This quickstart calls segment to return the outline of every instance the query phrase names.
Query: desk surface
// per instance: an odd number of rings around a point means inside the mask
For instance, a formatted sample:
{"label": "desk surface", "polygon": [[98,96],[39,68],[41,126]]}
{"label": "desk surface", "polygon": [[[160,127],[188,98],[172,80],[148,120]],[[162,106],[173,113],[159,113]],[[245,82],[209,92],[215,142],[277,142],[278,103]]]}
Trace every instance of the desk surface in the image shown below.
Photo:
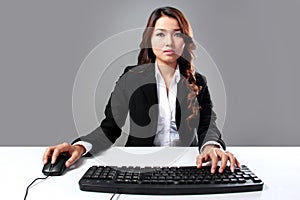
{"label": "desk surface", "polygon": [[[62,176],[56,177],[50,177],[44,181],[38,181],[29,191],[27,198],[29,200],[48,200],[57,199],[78,200],[86,199],[90,200],[95,199],[109,199],[113,195],[109,193],[86,192],[79,189],[78,181],[88,168],[93,165],[116,165],[167,166],[194,165],[197,152],[197,148],[162,148],[158,147],[142,148],[115,147],[94,158],[83,158],[78,162]],[[197,195],[157,196],[117,194],[114,198],[119,200],[136,199],[167,199],[171,200],[186,199],[198,200],[201,196],[201,199],[268,199],[300,199],[299,188],[300,172],[300,147],[229,147],[228,149],[238,157],[241,163],[246,165],[260,178],[265,182],[263,191],[255,192],[238,193],[207,195]],[[42,167],[42,157],[45,147],[0,147],[0,173],[1,179],[0,186],[1,190],[0,195],[0,199],[23,199],[26,188],[36,177],[44,177],[41,171]]]}

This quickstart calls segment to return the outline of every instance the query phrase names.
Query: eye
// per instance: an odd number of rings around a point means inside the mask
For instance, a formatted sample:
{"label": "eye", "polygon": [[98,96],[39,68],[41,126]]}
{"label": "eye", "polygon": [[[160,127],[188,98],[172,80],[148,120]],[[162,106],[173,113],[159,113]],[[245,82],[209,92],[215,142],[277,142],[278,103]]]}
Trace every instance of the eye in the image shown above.
{"label": "eye", "polygon": [[156,36],[161,37],[165,36],[164,35],[164,33],[157,33]]}
{"label": "eye", "polygon": [[183,34],[181,32],[177,32],[173,34],[175,35],[173,36],[178,37],[183,37]]}

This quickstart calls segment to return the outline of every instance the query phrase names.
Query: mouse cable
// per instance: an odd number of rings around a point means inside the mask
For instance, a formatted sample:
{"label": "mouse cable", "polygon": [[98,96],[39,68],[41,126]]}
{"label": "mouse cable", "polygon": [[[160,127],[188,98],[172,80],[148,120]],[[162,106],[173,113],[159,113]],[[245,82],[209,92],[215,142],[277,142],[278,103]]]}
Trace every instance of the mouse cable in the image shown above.
{"label": "mouse cable", "polygon": [[[37,178],[29,184],[27,188],[26,187],[26,192],[24,198],[24,200],[26,200],[28,193],[28,191],[31,185],[32,185],[38,180],[44,180],[48,178],[50,176],[48,176],[41,178]],[[115,195],[116,194],[117,194],[116,190],[111,197],[110,200],[114,200],[113,199]]]}
{"label": "mouse cable", "polygon": [[[118,193],[117,192],[116,190],[111,197],[110,200],[113,200],[114,196]],[[121,194],[119,194],[119,196],[117,198],[118,200]]]}
{"label": "mouse cable", "polygon": [[26,200],[28,193],[28,191],[31,185],[32,185],[38,180],[44,180],[48,178],[50,176],[47,176],[43,178],[37,178],[29,184],[27,188],[26,187],[26,192],[24,198],[24,200]]}

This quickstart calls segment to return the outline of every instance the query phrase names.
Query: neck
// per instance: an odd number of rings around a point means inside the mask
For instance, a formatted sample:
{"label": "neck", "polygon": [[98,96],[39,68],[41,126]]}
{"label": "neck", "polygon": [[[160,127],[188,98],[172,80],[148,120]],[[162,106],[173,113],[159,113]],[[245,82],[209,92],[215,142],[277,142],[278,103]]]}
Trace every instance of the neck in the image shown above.
{"label": "neck", "polygon": [[158,67],[162,76],[165,77],[173,77],[174,74],[177,66],[177,63],[175,63],[171,65],[165,64],[166,63],[161,63],[157,62]]}

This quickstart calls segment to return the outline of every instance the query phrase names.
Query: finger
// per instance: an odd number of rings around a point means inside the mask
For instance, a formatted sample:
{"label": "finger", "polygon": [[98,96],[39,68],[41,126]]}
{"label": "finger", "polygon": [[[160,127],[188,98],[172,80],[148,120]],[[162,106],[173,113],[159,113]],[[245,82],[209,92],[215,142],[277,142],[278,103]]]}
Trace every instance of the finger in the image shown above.
{"label": "finger", "polygon": [[222,173],[226,167],[228,159],[228,155],[224,152],[223,151],[220,157],[221,157],[221,165],[219,169],[219,173]]}
{"label": "finger", "polygon": [[78,151],[73,151],[70,158],[66,161],[65,166],[68,167],[69,167],[77,161],[80,157],[80,155]]}
{"label": "finger", "polygon": [[232,154],[232,155],[234,158],[235,165],[239,168],[242,168],[242,165],[241,164],[236,157]]}
{"label": "finger", "polygon": [[60,149],[56,148],[55,148],[52,155],[51,160],[51,164],[54,164],[55,163],[57,158],[60,153]]}
{"label": "finger", "polygon": [[70,147],[71,146],[67,143],[62,143],[64,144],[61,144],[55,147],[55,148],[52,155],[51,164],[53,164],[57,161],[56,160],[60,153],[64,152],[68,152]]}
{"label": "finger", "polygon": [[199,170],[202,166],[202,159],[203,159],[199,154],[196,159],[196,166]]}
{"label": "finger", "polygon": [[238,161],[236,157],[235,156],[235,161],[236,165],[238,168],[242,168],[242,166],[240,162]]}
{"label": "finger", "polygon": [[236,163],[239,168],[242,168],[242,166],[240,162],[239,162],[237,158],[236,159]]}
{"label": "finger", "polygon": [[203,162],[205,162],[205,157],[202,156],[204,155],[198,155],[196,161],[197,168],[200,169],[202,166]]}
{"label": "finger", "polygon": [[202,155],[198,155],[197,158],[196,165],[197,163],[197,168],[201,168],[203,164],[203,163],[208,161],[209,157],[207,154],[200,154]]}
{"label": "finger", "polygon": [[233,154],[228,152],[228,154],[230,162],[230,168],[231,172],[234,172],[236,161],[236,159]]}
{"label": "finger", "polygon": [[210,152],[209,155],[211,159],[212,163],[210,164],[212,164],[211,169],[211,173],[215,173],[216,167],[217,169],[218,158],[217,154],[215,150],[214,150]]}
{"label": "finger", "polygon": [[45,151],[43,157],[43,163],[44,165],[47,164],[49,157],[51,157],[52,152],[53,154],[53,148],[55,147],[48,147]]}
{"label": "finger", "polygon": [[196,162],[197,168],[201,168],[203,164],[203,163],[208,161],[209,157],[207,154],[200,154],[202,155],[198,155],[197,158]]}

